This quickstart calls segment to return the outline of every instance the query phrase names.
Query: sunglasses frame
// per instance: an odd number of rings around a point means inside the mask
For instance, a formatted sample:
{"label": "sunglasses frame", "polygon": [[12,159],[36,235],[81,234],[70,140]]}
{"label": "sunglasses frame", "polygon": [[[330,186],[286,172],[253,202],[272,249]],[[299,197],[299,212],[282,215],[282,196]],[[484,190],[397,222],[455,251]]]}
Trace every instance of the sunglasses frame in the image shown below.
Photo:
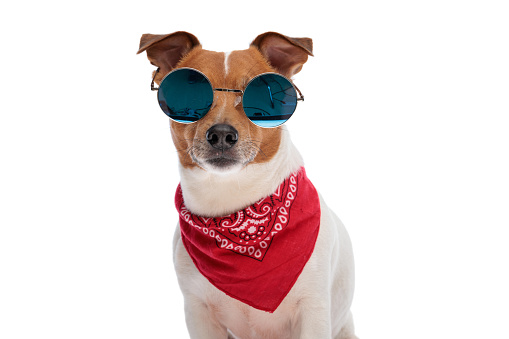
{"label": "sunglasses frame", "polygon": [[[196,69],[189,67],[182,67],[173,70],[166,74],[161,81],[161,84],[167,76],[173,72],[182,69],[189,69],[197,72],[204,76],[211,86],[212,91],[226,92],[241,93],[242,98],[245,91],[238,89],[214,88],[211,83],[207,76],[200,71]],[[246,88],[248,87],[251,82],[257,78],[262,75],[269,74],[275,74],[282,77],[288,81],[295,89],[298,94],[296,101],[295,112],[297,105],[298,101],[304,101],[304,96],[298,88],[292,81],[281,74],[273,72],[268,72],[259,74],[254,77],[247,83]],[[160,87],[155,87],[155,79],[161,68],[157,68],[152,79],[151,84],[151,91],[158,91]],[[279,126],[270,127],[266,127],[260,126],[252,121],[256,125],[263,128],[274,128]],[[197,121],[193,121],[192,124]],[[181,122],[176,121],[180,124]]]}

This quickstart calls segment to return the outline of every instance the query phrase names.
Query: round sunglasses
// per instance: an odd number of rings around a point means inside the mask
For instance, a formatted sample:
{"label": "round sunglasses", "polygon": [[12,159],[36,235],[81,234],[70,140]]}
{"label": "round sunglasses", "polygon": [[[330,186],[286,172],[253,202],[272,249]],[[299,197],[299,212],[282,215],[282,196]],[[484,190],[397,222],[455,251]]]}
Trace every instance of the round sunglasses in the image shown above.
{"label": "round sunglasses", "polygon": [[258,75],[251,79],[244,90],[236,89],[214,88],[208,78],[200,71],[190,68],[180,68],[172,71],[163,78],[158,88],[154,87],[154,81],[157,70],[151,85],[151,89],[159,91],[157,95],[159,104],[164,113],[173,120],[180,123],[191,123],[199,120],[205,116],[211,108],[214,98],[214,91],[231,92],[242,94],[242,106],[247,117],[255,124],[261,127],[276,127],[287,121],[295,111],[298,101],[303,101],[304,97],[298,89],[285,77],[276,73],[265,73]]}

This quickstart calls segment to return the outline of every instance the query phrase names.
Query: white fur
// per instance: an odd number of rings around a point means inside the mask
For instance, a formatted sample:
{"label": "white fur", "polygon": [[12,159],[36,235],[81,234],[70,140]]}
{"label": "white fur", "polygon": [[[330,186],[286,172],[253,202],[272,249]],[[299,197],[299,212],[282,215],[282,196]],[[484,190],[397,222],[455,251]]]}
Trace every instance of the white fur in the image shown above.
{"label": "white fur", "polygon": [[[326,205],[320,196],[321,214],[320,230],[314,252],[293,288],[282,303],[274,313],[260,311],[229,297],[217,289],[204,278],[196,268],[181,242],[179,226],[176,230],[174,240],[174,262],[180,284],[185,300],[186,320],[191,339],[224,339],[229,338],[252,339],[274,338],[281,339],[355,339],[350,309],[354,286],[354,270],[352,250],[348,235],[342,223]],[[187,169],[180,167],[182,189],[187,208],[196,214],[221,216],[239,210],[274,192],[278,185],[290,174],[303,165],[303,160],[291,141],[287,131],[284,129],[279,151],[269,163],[249,165],[240,171],[226,175],[210,173],[200,169]]]}
{"label": "white fur", "polygon": [[242,96],[238,95],[240,96],[237,96],[234,103],[234,107],[237,107],[242,101]]}
{"label": "white fur", "polygon": [[229,57],[231,53],[232,52],[227,52],[223,53],[225,54],[224,64],[225,68],[225,78],[228,74],[229,68]]}

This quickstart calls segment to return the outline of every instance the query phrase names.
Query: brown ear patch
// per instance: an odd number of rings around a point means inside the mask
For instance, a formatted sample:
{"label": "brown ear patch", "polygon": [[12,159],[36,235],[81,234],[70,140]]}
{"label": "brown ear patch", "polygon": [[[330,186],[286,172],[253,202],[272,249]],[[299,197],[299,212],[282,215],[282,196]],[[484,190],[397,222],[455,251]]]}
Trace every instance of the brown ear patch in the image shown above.
{"label": "brown ear patch", "polygon": [[276,69],[285,76],[290,77],[297,73],[301,70],[303,65],[307,60],[309,56],[313,56],[312,50],[313,46],[312,39],[308,38],[291,38],[275,32],[268,32],[258,36],[251,44],[251,46],[256,46],[266,58],[272,67]]}
{"label": "brown ear patch", "polygon": [[187,32],[181,31],[164,35],[143,34],[140,40],[140,45],[137,54],[147,51],[147,56],[151,63],[161,69],[161,73],[164,74],[168,72],[174,68],[180,60],[194,48],[201,45],[200,44],[199,40],[193,35]]}

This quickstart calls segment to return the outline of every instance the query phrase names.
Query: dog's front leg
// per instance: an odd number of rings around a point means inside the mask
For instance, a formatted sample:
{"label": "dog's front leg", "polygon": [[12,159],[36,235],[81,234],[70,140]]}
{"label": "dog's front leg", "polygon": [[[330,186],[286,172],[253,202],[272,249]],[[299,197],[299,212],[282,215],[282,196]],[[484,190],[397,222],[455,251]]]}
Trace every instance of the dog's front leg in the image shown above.
{"label": "dog's front leg", "polygon": [[227,331],[225,327],[220,324],[215,315],[212,307],[207,304],[204,299],[197,296],[197,291],[203,291],[205,287],[209,284],[203,276],[199,273],[185,249],[181,239],[180,227],[178,224],[175,230],[173,247],[174,251],[173,254],[175,267],[179,281],[179,284],[184,296],[185,316],[189,334],[191,339],[227,339]]}
{"label": "dog's front leg", "polygon": [[318,338],[323,339],[331,339],[331,325],[330,312],[328,303],[324,300],[324,305],[316,304],[316,298],[315,301],[310,303],[301,302],[301,305],[299,313],[299,318],[293,332],[292,338],[307,339],[314,339]]}
{"label": "dog's front leg", "polygon": [[219,323],[211,312],[208,306],[200,300],[187,296],[185,299],[185,311],[187,327],[191,339],[224,339],[228,338],[227,329]]}

